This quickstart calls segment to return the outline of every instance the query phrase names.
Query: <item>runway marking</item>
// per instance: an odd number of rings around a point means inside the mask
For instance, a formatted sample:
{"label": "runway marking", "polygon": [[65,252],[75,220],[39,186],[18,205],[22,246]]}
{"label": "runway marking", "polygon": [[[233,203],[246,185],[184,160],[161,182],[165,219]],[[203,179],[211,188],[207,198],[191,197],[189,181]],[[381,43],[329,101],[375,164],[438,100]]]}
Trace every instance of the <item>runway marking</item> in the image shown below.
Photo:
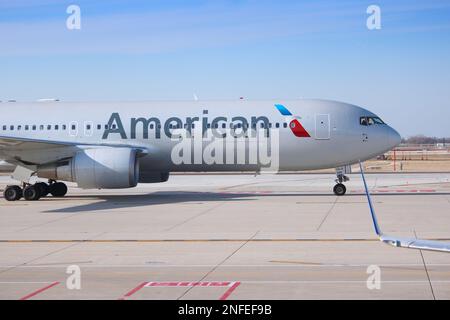
{"label": "runway marking", "polygon": [[[294,195],[292,196],[298,195],[309,194],[313,195],[322,192],[318,191],[301,190],[297,192],[287,191],[288,192],[273,191],[222,191],[218,193],[224,194],[247,195],[263,195],[267,194],[276,195],[278,194],[283,195]],[[435,193],[438,191],[435,189],[389,189],[383,188],[385,189],[375,189],[370,192],[377,193],[415,193],[422,194]],[[349,190],[348,193],[351,194],[359,194],[364,195],[365,191],[361,189],[354,190]],[[334,196],[334,194],[330,193],[329,196]]]}
{"label": "runway marking", "polygon": [[318,263],[309,262],[297,261],[291,261],[273,260],[268,261],[271,263],[276,263],[293,264],[308,265],[315,266],[322,265],[324,264]]}
{"label": "runway marking", "polygon": [[[26,240],[0,240],[0,243],[162,243],[166,242],[175,243],[197,243],[220,242],[380,242],[379,239],[373,238],[336,239],[326,238],[322,239],[304,238],[299,238],[297,239],[225,239],[142,239],[138,240],[132,239],[107,239],[103,240],[99,239],[81,239],[77,240],[71,239],[60,239]],[[428,240],[441,241],[450,241],[450,238],[428,238]]]}
{"label": "runway marking", "polygon": [[[434,189],[417,190],[415,189],[397,189],[393,190],[389,189],[381,189],[377,190],[374,190],[370,192],[379,193],[393,193],[391,192],[400,193],[434,193],[437,191]],[[358,193],[360,192],[363,192],[363,190],[357,190],[359,191],[354,191]]]}
{"label": "runway marking", "polygon": [[[279,263],[286,263],[286,265],[258,264],[237,264],[221,265],[220,268],[308,268],[312,267],[325,268],[342,268],[346,267],[353,268],[367,268],[370,264],[332,264],[308,263],[296,265],[294,262],[284,261],[276,261]],[[95,265],[83,264],[82,268],[208,268],[216,266],[211,264],[199,265],[188,264],[184,265],[169,264],[153,265],[105,265],[99,264]],[[11,265],[9,266],[0,266],[0,268],[18,268],[16,269],[25,268],[64,268],[64,266],[48,265],[21,265],[17,266]],[[382,268],[397,267],[414,267],[423,268],[423,264],[376,264]],[[426,264],[430,267],[450,267],[450,264]]]}
{"label": "runway marking", "polygon": [[240,282],[234,282],[234,284],[221,296],[219,300],[225,300],[230,296],[233,291],[237,289],[237,288],[240,284]]}
{"label": "runway marking", "polygon": [[[356,284],[361,283],[367,283],[367,280],[252,280],[246,281],[244,280],[239,282],[242,284],[331,284],[338,283],[336,284],[345,283],[345,284],[352,283]],[[381,283],[391,283],[396,284],[394,283],[405,284],[428,284],[428,280],[381,280]],[[450,283],[450,280],[437,280],[432,283]]]}
{"label": "runway marking", "polygon": [[[221,300],[226,300],[232,293],[241,283],[234,281],[233,282],[227,281],[209,281],[187,282],[176,282],[168,281],[166,282],[148,282],[142,286],[145,287],[192,287],[228,287],[227,291],[218,299]],[[140,287],[135,288],[139,290],[143,287],[138,286]]]}
{"label": "runway marking", "polygon": [[0,284],[46,284],[51,283],[53,282],[45,281],[0,281]]}
{"label": "runway marking", "polygon": [[22,300],[28,300],[28,299],[37,295],[59,284],[61,282],[54,282],[49,285],[45,287],[39,289],[19,299]]}
{"label": "runway marking", "polygon": [[148,282],[144,282],[140,284],[136,287],[127,293],[121,298],[118,299],[120,300],[124,300],[126,298],[130,297],[137,292],[143,288]]}

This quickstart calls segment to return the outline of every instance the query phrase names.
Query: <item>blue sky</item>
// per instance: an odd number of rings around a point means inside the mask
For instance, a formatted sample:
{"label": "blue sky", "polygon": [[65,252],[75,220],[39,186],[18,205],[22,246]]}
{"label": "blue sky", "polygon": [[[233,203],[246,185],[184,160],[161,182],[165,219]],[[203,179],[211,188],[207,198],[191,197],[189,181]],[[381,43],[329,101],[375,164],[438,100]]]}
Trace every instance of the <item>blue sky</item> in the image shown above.
{"label": "blue sky", "polygon": [[[68,101],[93,100],[193,99],[194,92],[201,99],[236,99],[242,96],[248,99],[315,98],[333,99],[361,105],[376,113],[406,136],[420,134],[450,137],[450,1],[353,1],[223,0],[217,1],[183,0],[80,1],[42,0],[0,0],[0,100],[14,99],[24,101],[53,97]],[[366,29],[367,7],[375,3],[381,8],[382,30]],[[66,29],[67,8],[71,3],[81,7],[81,30]]]}

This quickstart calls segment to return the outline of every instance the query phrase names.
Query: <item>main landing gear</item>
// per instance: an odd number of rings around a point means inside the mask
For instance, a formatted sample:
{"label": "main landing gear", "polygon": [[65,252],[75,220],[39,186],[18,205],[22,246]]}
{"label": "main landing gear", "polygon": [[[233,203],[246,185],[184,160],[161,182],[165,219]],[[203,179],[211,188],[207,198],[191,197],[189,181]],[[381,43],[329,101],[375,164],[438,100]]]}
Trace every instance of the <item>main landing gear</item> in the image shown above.
{"label": "main landing gear", "polygon": [[333,189],[334,194],[338,196],[342,196],[345,195],[347,190],[343,182],[346,182],[350,180],[345,174],[344,176],[344,170],[340,168],[339,167],[336,171],[337,179],[334,181],[338,184],[336,184]]}
{"label": "main landing gear", "polygon": [[26,201],[36,201],[50,194],[54,197],[64,197],[68,191],[67,186],[63,183],[50,180],[48,184],[43,182],[39,182],[33,185],[24,183],[23,188],[17,185],[7,186],[4,192],[4,198],[8,201],[15,201],[19,200],[23,197]]}

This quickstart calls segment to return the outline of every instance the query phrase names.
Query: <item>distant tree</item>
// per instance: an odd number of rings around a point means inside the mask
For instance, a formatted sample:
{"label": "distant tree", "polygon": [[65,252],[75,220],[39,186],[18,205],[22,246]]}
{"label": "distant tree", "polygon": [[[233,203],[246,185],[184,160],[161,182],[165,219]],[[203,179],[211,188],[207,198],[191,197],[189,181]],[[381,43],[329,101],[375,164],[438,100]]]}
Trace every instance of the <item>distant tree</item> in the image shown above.
{"label": "distant tree", "polygon": [[402,139],[402,143],[411,144],[427,144],[446,143],[450,143],[450,138],[444,138],[430,137],[423,135],[414,135],[416,136],[412,136],[405,139],[405,138]]}

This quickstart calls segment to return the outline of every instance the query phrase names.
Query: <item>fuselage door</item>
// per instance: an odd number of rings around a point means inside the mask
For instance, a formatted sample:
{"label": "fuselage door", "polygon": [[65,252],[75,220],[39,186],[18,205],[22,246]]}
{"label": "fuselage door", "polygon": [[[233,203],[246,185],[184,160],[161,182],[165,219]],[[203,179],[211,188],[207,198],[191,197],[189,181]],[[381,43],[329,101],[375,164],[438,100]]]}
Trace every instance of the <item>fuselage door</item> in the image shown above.
{"label": "fuselage door", "polygon": [[315,117],[315,121],[316,125],[315,127],[316,133],[315,137],[317,138],[315,139],[325,140],[330,139],[330,115],[328,114],[316,114]]}

